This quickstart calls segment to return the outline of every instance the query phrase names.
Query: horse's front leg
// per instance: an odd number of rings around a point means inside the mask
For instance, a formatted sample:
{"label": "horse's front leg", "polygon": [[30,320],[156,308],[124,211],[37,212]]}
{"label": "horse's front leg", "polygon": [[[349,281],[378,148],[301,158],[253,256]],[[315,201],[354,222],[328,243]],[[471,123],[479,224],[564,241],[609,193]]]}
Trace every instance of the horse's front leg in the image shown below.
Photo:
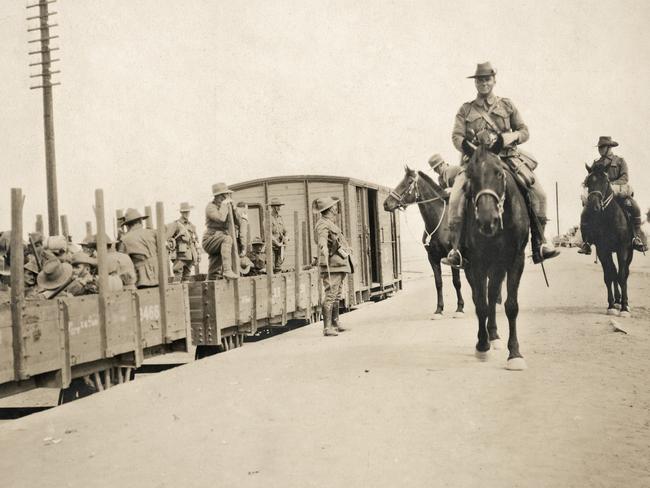
{"label": "horse's front leg", "polygon": [[518,290],[522,273],[524,268],[524,252],[515,256],[507,272],[507,280],[506,284],[507,290],[507,297],[504,306],[509,325],[509,335],[508,344],[509,354],[506,369],[511,370],[522,370],[526,369],[526,363],[519,350],[519,345],[517,335],[517,318],[519,309],[518,304]]}
{"label": "horse's front leg", "polygon": [[614,264],[611,252],[607,251],[602,251],[597,247],[598,251],[598,255],[603,271],[605,286],[606,284],[608,305],[607,314],[610,315],[617,315],[618,311],[615,307],[615,300],[613,292],[613,284],[618,278],[616,268]]}
{"label": "horse's front leg", "polygon": [[496,267],[496,265],[490,274],[488,284],[488,311],[487,328],[489,340],[493,348],[498,350],[503,348],[497,329],[496,316],[496,306],[500,298],[502,283],[506,272],[505,267]]}
{"label": "horse's front leg", "polygon": [[457,297],[457,309],[455,313],[456,318],[464,316],[464,302],[463,297],[461,291],[461,285],[460,270],[457,268],[452,268],[452,279],[453,285],[456,291]]}
{"label": "horse's front leg", "polygon": [[470,282],[472,287],[472,296],[478,321],[478,329],[476,349],[475,353],[476,357],[482,360],[486,360],[490,345],[486,324],[488,312],[487,293],[486,294],[487,282],[487,275],[485,270],[476,269],[472,269]]}
{"label": "horse's front leg", "polygon": [[[629,259],[628,250],[625,249],[617,253],[618,273],[617,280],[620,286],[621,294],[621,302],[620,317],[629,317],[630,313],[628,301],[627,281],[629,274]],[[633,252],[631,249],[629,252]]]}
{"label": "horse's front leg", "polygon": [[428,256],[429,262],[434,274],[434,277],[437,294],[437,306],[432,319],[435,320],[443,318],[444,303],[443,292],[442,270],[441,268],[440,257],[435,257],[432,252],[428,252]]}

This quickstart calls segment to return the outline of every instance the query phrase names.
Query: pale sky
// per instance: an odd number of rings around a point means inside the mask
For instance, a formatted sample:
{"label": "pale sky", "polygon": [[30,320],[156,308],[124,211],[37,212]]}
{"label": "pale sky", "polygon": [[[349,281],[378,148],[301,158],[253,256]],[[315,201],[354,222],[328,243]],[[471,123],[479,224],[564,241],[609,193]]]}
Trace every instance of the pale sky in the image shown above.
{"label": "pale sky", "polygon": [[[104,188],[110,229],[115,208],[165,202],[168,222],[182,200],[197,206],[192,219],[202,227],[204,205],[211,199],[210,184],[289,174],[328,174],[349,176],[394,187],[402,176],[404,163],[424,170],[428,156],[437,151],[452,163],[459,160],[450,138],[454,117],[461,104],[476,96],[471,76],[477,63],[490,60],[498,72],[495,94],[513,99],[530,128],[531,139],[523,146],[541,161],[537,173],[549,195],[549,216],[555,216],[554,184],[559,181],[561,231],[579,221],[579,186],[585,174],[584,163],[595,160],[598,135],[610,135],[621,144],[615,151],[627,160],[638,200],[644,209],[650,205],[650,154],[647,144],[649,101],[645,91],[650,74],[650,45],[647,32],[650,4],[643,1],[472,2],[464,1],[260,1],[60,0],[55,4],[58,41],[61,86],[55,88],[55,123],[60,213],[68,214],[74,238],[82,238],[85,220],[93,220],[94,188]],[[10,228],[9,188],[21,187],[26,195],[25,226],[32,229],[35,213],[46,213],[41,93],[30,88],[29,52],[25,1],[0,2],[1,101],[0,135],[3,176],[0,191],[0,229]],[[409,215],[409,226],[419,232],[419,217]]]}

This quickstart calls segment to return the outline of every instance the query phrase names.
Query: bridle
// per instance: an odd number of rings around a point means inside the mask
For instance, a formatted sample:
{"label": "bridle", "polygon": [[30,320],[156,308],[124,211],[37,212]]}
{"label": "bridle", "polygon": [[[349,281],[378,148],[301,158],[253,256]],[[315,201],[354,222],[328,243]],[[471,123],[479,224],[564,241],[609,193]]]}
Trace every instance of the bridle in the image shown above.
{"label": "bridle", "polygon": [[598,196],[601,204],[600,212],[604,212],[613,199],[614,195],[614,192],[610,190],[608,195],[605,197],[601,191],[595,190],[588,193],[588,199],[592,195]]}
{"label": "bridle", "polygon": [[[392,189],[389,193],[389,196],[391,196],[396,200],[398,205],[397,207],[399,210],[403,210],[410,205],[427,203],[439,200],[444,200],[442,196],[438,196],[431,198],[422,200],[421,201],[417,183],[419,179],[419,175],[416,173],[408,188],[401,195]],[[414,201],[410,202],[404,202],[404,199],[414,193]]]}
{"label": "bridle", "polygon": [[495,190],[489,189],[485,189],[481,190],[475,195],[473,203],[474,203],[475,217],[478,220],[478,201],[481,196],[486,195],[493,197],[496,200],[498,216],[500,224],[500,228],[503,229],[503,218],[504,208],[506,196],[506,180],[505,171],[502,170],[503,179],[504,185],[503,191],[500,196]]}
{"label": "bridle", "polygon": [[[420,195],[417,183],[419,179],[419,174],[416,173],[408,188],[401,195],[392,189],[389,193],[389,196],[392,196],[397,202],[397,209],[404,210],[410,205],[417,204],[422,204],[442,200],[443,204],[443,211],[441,212],[439,220],[433,231],[429,232],[425,229],[424,231],[427,236],[424,243],[424,246],[428,246],[432,237],[440,227],[444,219],[447,204],[443,196],[438,196],[422,200],[420,199]],[[410,202],[404,202],[404,198],[412,194],[414,195],[414,201]]]}

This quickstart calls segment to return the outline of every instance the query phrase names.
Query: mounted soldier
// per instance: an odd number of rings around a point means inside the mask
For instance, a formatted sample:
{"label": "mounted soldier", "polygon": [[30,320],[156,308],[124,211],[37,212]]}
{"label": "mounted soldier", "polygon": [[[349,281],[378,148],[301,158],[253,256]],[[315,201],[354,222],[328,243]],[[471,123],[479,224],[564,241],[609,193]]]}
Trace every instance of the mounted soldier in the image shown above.
{"label": "mounted soldier", "polygon": [[[626,213],[631,216],[634,227],[633,248],[638,251],[643,252],[648,251],[646,235],[641,227],[642,223],[641,210],[633,196],[633,191],[629,184],[629,175],[626,161],[613,153],[612,148],[619,145],[609,136],[600,136],[597,146],[601,157],[593,162],[591,168],[601,166],[607,170],[607,175],[614,192],[614,197],[618,199]],[[593,241],[593,234],[587,206],[585,205],[582,212],[580,225],[583,243],[578,252],[582,254],[591,254],[591,245]],[[583,203],[586,202],[586,196],[583,196]]]}
{"label": "mounted soldier", "polygon": [[346,275],[353,272],[352,264],[350,259],[351,249],[341,230],[335,222],[336,216],[339,212],[338,207],[339,201],[331,197],[325,197],[314,200],[313,208],[319,212],[320,217],[315,226],[314,238],[318,246],[320,270],[324,288],[324,298],[322,307],[324,328],[324,336],[336,336],[340,331],[348,330],[339,323],[339,302],[342,297],[342,284]]}
{"label": "mounted soldier", "polygon": [[180,218],[166,226],[167,239],[173,242],[172,251],[170,258],[173,263],[173,271],[175,281],[188,281],[192,271],[192,267],[198,264],[199,260],[199,255],[197,249],[198,240],[195,226],[189,220],[189,215],[192,208],[187,202],[183,202],[180,206],[179,211],[181,215]]}
{"label": "mounted soldier", "polygon": [[449,203],[449,225],[452,232],[452,249],[442,262],[451,266],[462,267],[462,257],[460,247],[466,205],[465,188],[467,178],[464,170],[470,155],[478,145],[485,145],[502,159],[513,173],[521,187],[527,187],[527,202],[531,216],[531,241],[534,264],[556,256],[560,253],[552,247],[546,244],[544,233],[547,220],[546,203],[546,195],[538,180],[532,172],[538,163],[529,155],[517,149],[517,145],[525,143],[529,138],[529,131],[516,107],[510,99],[497,97],[493,92],[496,72],[488,61],[477,65],[476,73],[468,78],[476,80],[477,98],[463,104],[456,115],[452,136],[453,145],[462,153],[461,168],[454,180]]}
{"label": "mounted soldier", "polygon": [[286,229],[281,215],[280,214],[280,209],[284,204],[277,197],[273,197],[269,205],[271,209],[271,228],[272,240],[273,262],[274,272],[276,273],[281,272],[282,264],[284,260],[284,255],[286,240]]}
{"label": "mounted soldier", "polygon": [[453,186],[456,177],[462,170],[461,165],[450,165],[444,160],[440,154],[433,154],[429,160],[428,163],[431,168],[438,176],[438,182],[441,188],[449,195]]}

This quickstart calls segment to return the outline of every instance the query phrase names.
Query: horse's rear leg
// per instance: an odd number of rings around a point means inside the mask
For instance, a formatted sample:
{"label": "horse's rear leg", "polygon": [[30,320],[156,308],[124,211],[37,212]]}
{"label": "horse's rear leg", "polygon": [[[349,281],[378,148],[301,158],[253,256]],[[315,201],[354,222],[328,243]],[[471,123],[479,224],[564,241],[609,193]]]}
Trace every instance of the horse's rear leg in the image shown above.
{"label": "horse's rear leg", "polygon": [[518,304],[518,290],[524,266],[524,254],[522,253],[515,257],[507,273],[507,298],[504,305],[509,324],[509,336],[508,343],[509,355],[506,368],[510,370],[521,370],[526,369],[526,364],[519,350],[519,345],[517,335],[517,318],[519,309]]}
{"label": "horse's rear leg", "polygon": [[452,279],[453,285],[456,291],[457,297],[457,309],[455,313],[456,318],[464,315],[464,302],[461,291],[461,286],[460,269],[452,267]]}
{"label": "horse's rear leg", "polygon": [[438,319],[443,318],[444,303],[443,294],[443,290],[442,273],[440,259],[441,258],[433,256],[431,253],[428,253],[428,258],[432,269],[434,273],[435,284],[437,293],[437,305],[436,309],[432,318],[435,320]]}
{"label": "horse's rear leg", "polygon": [[629,261],[628,250],[626,249],[617,253],[618,269],[618,273],[617,280],[621,290],[621,302],[620,317],[629,317],[630,313],[628,301],[627,282],[629,274]]}
{"label": "horse's rear leg", "polygon": [[490,273],[488,284],[488,309],[487,328],[489,340],[494,349],[498,350],[503,348],[497,329],[496,316],[496,306],[500,298],[502,283],[505,276],[505,269],[501,268]]}

